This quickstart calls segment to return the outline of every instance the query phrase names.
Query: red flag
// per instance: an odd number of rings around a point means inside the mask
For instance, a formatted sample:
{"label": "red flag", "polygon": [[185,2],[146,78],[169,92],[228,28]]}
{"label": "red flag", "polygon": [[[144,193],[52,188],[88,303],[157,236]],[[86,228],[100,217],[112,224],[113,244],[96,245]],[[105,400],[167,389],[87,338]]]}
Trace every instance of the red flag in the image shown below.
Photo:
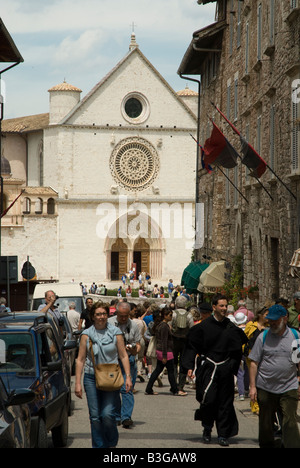
{"label": "red flag", "polygon": [[267,166],[266,162],[265,162],[248,142],[240,134],[240,139],[242,146],[242,152],[244,156],[242,163],[247,166],[250,171],[251,171],[250,175],[259,178],[263,175],[266,170]]}
{"label": "red flag", "polygon": [[213,128],[211,136],[209,139],[207,139],[204,145],[204,154],[203,161],[205,165],[209,165],[213,164],[222,166],[228,169],[235,167],[237,164],[237,159],[239,155],[220,130],[213,121]]}

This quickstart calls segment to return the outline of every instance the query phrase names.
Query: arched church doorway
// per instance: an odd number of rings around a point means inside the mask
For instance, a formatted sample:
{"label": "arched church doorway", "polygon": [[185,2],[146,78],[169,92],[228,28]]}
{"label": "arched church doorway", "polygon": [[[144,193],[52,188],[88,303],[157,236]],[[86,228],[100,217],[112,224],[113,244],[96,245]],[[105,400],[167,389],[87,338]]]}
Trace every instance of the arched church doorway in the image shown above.
{"label": "arched church doorway", "polygon": [[127,247],[122,239],[118,238],[112,246],[111,251],[111,280],[116,281],[121,280],[123,274],[126,273],[128,268],[127,263]]}
{"label": "arched church doorway", "polygon": [[146,242],[144,238],[139,238],[137,242],[136,242],[134,246],[133,257],[133,263],[135,264],[136,272],[136,279],[141,271],[142,272],[149,273],[150,269],[150,265],[149,267],[150,261],[150,247],[148,243]]}

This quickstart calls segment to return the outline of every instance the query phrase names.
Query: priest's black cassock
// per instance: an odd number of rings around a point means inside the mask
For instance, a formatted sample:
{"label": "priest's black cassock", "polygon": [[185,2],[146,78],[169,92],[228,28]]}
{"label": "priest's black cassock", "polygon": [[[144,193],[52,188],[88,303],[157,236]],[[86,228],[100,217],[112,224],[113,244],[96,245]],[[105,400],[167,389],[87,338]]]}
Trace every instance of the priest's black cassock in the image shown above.
{"label": "priest's black cassock", "polygon": [[204,428],[211,430],[215,421],[217,430],[218,437],[228,438],[238,434],[238,423],[233,403],[234,401],[234,375],[236,375],[240,365],[242,356],[242,345],[247,342],[247,338],[243,331],[234,324],[226,317],[222,321],[218,321],[213,315],[190,329],[187,337],[185,350],[183,356],[182,364],[185,369],[194,369],[196,356],[197,356],[196,383],[196,397],[200,404],[200,409],[195,412],[195,419],[201,420]]}

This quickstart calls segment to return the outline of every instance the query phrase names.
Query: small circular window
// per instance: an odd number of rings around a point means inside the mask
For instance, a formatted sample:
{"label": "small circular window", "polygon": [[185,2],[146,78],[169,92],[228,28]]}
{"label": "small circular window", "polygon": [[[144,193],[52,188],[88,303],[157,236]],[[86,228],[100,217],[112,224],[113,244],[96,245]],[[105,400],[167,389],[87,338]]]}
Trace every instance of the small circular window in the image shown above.
{"label": "small circular window", "polygon": [[140,93],[130,93],[123,99],[121,107],[121,111],[124,118],[129,122],[135,124],[139,124],[145,122],[149,115],[150,111],[148,100]]}
{"label": "small circular window", "polygon": [[134,98],[131,98],[127,100],[125,104],[125,111],[129,118],[136,118],[140,116],[142,112],[143,108],[142,104],[138,99]]}

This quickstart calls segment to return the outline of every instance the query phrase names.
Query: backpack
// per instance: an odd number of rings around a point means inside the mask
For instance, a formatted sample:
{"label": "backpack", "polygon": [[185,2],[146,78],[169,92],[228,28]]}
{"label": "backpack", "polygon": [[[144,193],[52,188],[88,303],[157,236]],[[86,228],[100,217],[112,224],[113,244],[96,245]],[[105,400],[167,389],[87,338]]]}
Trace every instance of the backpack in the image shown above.
{"label": "backpack", "polygon": [[[292,359],[295,364],[298,365],[300,361],[300,343],[299,336],[297,332],[294,328],[289,327],[289,328],[292,332],[294,335],[296,342],[297,340],[297,344],[296,348],[293,348]],[[267,328],[265,331],[264,329],[263,341],[263,345],[264,345],[267,333],[269,331]],[[295,353],[297,354],[294,354]]]}
{"label": "backpack", "polygon": [[256,329],[251,336],[248,341],[244,346],[243,351],[243,355],[247,357],[250,353],[253,347],[256,340],[260,333],[262,333],[262,330]]}
{"label": "backpack", "polygon": [[184,337],[186,336],[189,329],[187,317],[188,313],[185,309],[183,314],[183,309],[180,309],[175,311],[176,315],[175,319],[173,322],[173,334],[176,336],[180,337]]}
{"label": "backpack", "polygon": [[[296,330],[292,328],[289,328],[293,333],[295,337],[295,340],[298,340],[299,338],[298,334]],[[268,334],[269,329],[265,329],[263,333],[263,345],[264,345],[266,338],[267,332]],[[299,344],[298,347],[300,346]]]}

